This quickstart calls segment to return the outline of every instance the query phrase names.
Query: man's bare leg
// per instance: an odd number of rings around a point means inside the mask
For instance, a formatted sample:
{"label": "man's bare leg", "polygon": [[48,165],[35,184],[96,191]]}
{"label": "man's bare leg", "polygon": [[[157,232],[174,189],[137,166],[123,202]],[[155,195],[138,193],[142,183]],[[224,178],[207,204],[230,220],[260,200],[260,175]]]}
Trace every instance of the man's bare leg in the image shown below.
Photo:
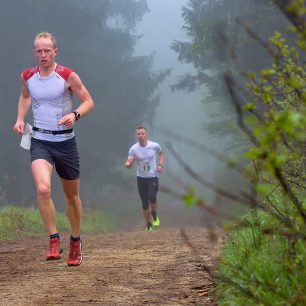
{"label": "man's bare leg", "polygon": [[148,231],[150,226],[152,229],[152,226],[151,213],[150,208],[146,209],[143,209],[143,213],[145,221],[146,221],[147,229]]}
{"label": "man's bare leg", "polygon": [[62,184],[65,195],[65,197],[67,205],[67,214],[71,227],[71,235],[74,237],[78,237],[80,234],[81,229],[82,211],[82,207],[81,200],[79,194],[80,181],[79,179],[75,180],[68,180],[62,179]]}
{"label": "man's bare leg", "polygon": [[155,202],[156,203],[151,203],[150,201],[151,213],[154,212],[156,213],[157,207],[157,203]]}
{"label": "man's bare leg", "polygon": [[160,225],[160,219],[158,218],[157,211],[157,204],[156,202],[154,203],[150,203],[151,212],[152,218],[152,223],[153,227],[159,227]]}
{"label": "man's bare leg", "polygon": [[143,209],[143,212],[144,218],[147,224],[151,222],[151,218],[150,209],[145,209],[147,210]]}
{"label": "man's bare leg", "polygon": [[79,179],[75,180],[68,180],[62,179],[62,184],[65,195],[67,206],[67,215],[71,226],[70,249],[68,260],[67,262],[68,266],[79,266],[82,262],[83,257],[82,254],[82,246],[80,236],[81,227],[82,211],[82,206],[79,194],[80,181]]}
{"label": "man's bare leg", "polygon": [[62,249],[60,248],[60,244],[59,233],[57,232],[55,207],[51,197],[51,178],[53,167],[47,160],[39,159],[32,162],[32,172],[35,183],[37,195],[38,202],[38,206],[45,226],[50,236],[49,246],[49,250],[45,260],[56,260],[61,258]]}
{"label": "man's bare leg", "polygon": [[51,197],[51,178],[53,167],[48,161],[42,159],[38,159],[33,161],[31,166],[37,194],[38,205],[40,212],[42,218],[45,226],[50,236],[51,235],[57,233],[56,220],[55,207]]}

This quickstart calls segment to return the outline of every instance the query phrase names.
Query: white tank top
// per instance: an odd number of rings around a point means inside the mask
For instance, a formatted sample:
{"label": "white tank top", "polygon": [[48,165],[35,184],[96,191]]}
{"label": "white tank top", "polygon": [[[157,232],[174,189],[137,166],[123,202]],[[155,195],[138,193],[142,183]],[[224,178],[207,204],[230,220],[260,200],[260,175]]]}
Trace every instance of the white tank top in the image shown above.
{"label": "white tank top", "polygon": [[[39,67],[30,68],[22,72],[22,76],[26,82],[32,99],[33,125],[38,128],[54,131],[68,129],[64,126],[58,126],[57,123],[62,117],[71,112],[72,108],[72,91],[67,86],[67,82],[70,75],[73,71],[66,67],[57,64],[53,72],[49,76],[45,77],[40,76]],[[56,142],[66,140],[74,137],[74,132],[56,135],[48,134],[36,131],[33,131],[33,137],[37,139]]]}

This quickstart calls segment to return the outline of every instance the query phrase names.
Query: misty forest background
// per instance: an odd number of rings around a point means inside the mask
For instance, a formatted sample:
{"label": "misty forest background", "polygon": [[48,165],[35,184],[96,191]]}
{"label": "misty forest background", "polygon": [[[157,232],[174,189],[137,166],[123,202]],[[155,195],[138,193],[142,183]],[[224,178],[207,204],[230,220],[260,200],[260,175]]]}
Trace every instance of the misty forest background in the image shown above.
{"label": "misty forest background", "polygon": [[[29,154],[19,147],[20,137],[13,134],[12,129],[15,122],[20,88],[19,78],[21,71],[37,64],[33,54],[33,38],[39,31],[49,31],[57,37],[59,52],[57,62],[72,68],[78,73],[94,98],[96,109],[87,117],[82,119],[75,127],[81,159],[81,194],[85,208],[92,209],[100,208],[112,212],[117,208],[125,210],[134,207],[138,211],[140,206],[135,185],[135,169],[128,171],[123,167],[129,147],[135,142],[134,129],[138,124],[148,125],[150,138],[160,143],[166,154],[165,172],[161,178],[161,185],[183,190],[190,185],[198,189],[213,203],[228,205],[229,199],[222,200],[214,191],[201,189],[174,155],[174,151],[199,174],[211,182],[229,190],[240,189],[244,180],[212,155],[201,149],[201,145],[219,152],[225,159],[232,158],[239,160],[249,142],[237,126],[235,110],[228,100],[228,94],[220,75],[226,69],[234,69],[220,35],[221,29],[235,48],[241,65],[247,70],[258,71],[267,65],[271,59],[263,48],[232,21],[236,16],[246,21],[265,39],[273,35],[275,31],[284,31],[289,23],[270,1],[234,0],[229,1],[171,0],[107,0],[75,1],[1,0],[0,26],[2,70],[0,82],[1,107],[0,120],[1,145],[0,156],[0,205],[17,205],[27,207],[36,207],[35,192],[31,175]],[[65,206],[58,178],[54,174],[53,195],[58,209],[64,210]],[[171,208],[181,205],[175,198],[166,196],[162,204]],[[198,147],[190,145],[190,141],[196,143]],[[31,123],[31,112],[27,121]]]}
{"label": "misty forest background", "polygon": [[[160,179],[159,210],[163,226],[203,225],[228,231],[216,273],[211,272],[211,263],[201,262],[201,268],[210,275],[218,297],[218,305],[305,305],[306,233],[305,187],[306,91],[305,59],[306,41],[306,0],[77,0],[9,0],[0,0],[1,75],[0,84],[1,107],[0,118],[1,147],[0,154],[0,205],[4,213],[0,223],[0,232],[7,240],[8,234],[21,232],[9,226],[15,221],[22,232],[27,228],[23,222],[23,207],[36,208],[35,193],[31,174],[29,153],[19,147],[20,137],[13,134],[20,88],[19,78],[21,71],[37,64],[33,55],[33,38],[40,30],[54,33],[59,43],[58,62],[72,68],[79,74],[94,98],[95,110],[77,123],[75,128],[81,159],[81,195],[87,216],[93,214],[95,219],[86,223],[94,226],[82,230],[89,232],[94,228],[104,232],[100,224],[111,223],[110,229],[121,229],[129,223],[135,228],[143,222],[135,181],[135,169],[127,170],[124,165],[129,147],[135,142],[134,129],[139,124],[147,125],[151,139],[160,143],[166,155],[165,169]],[[66,209],[58,177],[54,174],[53,195],[57,209],[62,212]],[[11,206],[13,212],[6,214],[6,206]],[[216,238],[215,231],[210,231],[212,240]],[[25,214],[33,215],[31,209],[25,210]]]}
{"label": "misty forest background", "polygon": [[[156,89],[167,73],[152,71],[153,56],[149,55],[133,56],[134,49],[139,37],[135,32],[135,26],[148,10],[146,1],[1,1],[1,36],[4,41],[2,53],[3,73],[1,77],[1,123],[2,146],[0,160],[1,166],[0,193],[1,205],[9,205],[36,206],[35,193],[31,176],[28,152],[19,148],[20,138],[12,135],[12,128],[16,115],[17,103],[20,92],[19,76],[23,69],[36,65],[33,55],[33,36],[40,31],[49,31],[57,37],[59,45],[58,62],[74,69],[80,76],[94,98],[96,110],[76,127],[77,139],[81,157],[82,189],[81,190],[84,206],[88,208],[102,207],[105,200],[104,194],[113,193],[108,186],[114,186],[117,194],[124,191],[132,183],[124,177],[122,166],[126,157],[128,148],[134,140],[133,132],[136,125],[154,116],[157,100],[154,96]],[[56,205],[59,209],[65,209],[60,184],[53,184],[53,192]],[[28,118],[31,123],[31,113]],[[58,178],[54,176],[55,183]]]}

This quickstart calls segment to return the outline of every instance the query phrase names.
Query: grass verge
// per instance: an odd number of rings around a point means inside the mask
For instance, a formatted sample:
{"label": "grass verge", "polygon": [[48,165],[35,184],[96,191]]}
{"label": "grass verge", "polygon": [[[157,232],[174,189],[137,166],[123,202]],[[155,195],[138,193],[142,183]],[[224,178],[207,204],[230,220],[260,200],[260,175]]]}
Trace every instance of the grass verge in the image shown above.
{"label": "grass verge", "polygon": [[[9,240],[13,240],[20,237],[33,236],[45,235],[46,233],[39,211],[33,208],[27,208],[13,207],[4,207],[0,208],[0,241]],[[103,233],[110,232],[113,228],[111,219],[101,210],[97,210],[95,211],[84,211],[83,216],[82,233]],[[56,216],[58,231],[70,233],[70,226],[65,213],[57,212]]]}

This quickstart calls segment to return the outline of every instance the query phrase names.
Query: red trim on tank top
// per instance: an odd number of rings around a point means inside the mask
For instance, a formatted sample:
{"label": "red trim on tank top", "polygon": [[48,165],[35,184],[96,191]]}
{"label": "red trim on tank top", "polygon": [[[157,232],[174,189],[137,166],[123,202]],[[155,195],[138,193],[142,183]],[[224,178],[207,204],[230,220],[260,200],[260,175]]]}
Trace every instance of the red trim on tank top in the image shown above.
{"label": "red trim on tank top", "polygon": [[59,64],[57,64],[54,71],[60,75],[64,80],[68,81],[69,76],[70,76],[73,71],[69,68],[61,65]]}
{"label": "red trim on tank top", "polygon": [[22,73],[22,77],[23,77],[25,81],[29,80],[31,77],[39,71],[39,67],[37,66],[38,67],[29,68],[23,71]]}
{"label": "red trim on tank top", "polygon": [[[65,81],[68,81],[69,76],[70,76],[73,71],[69,68],[58,64],[57,63],[54,71],[60,75]],[[35,74],[39,72],[39,67],[37,66],[35,67],[29,68],[23,71],[22,73],[22,77],[23,77],[25,81],[27,81]]]}

